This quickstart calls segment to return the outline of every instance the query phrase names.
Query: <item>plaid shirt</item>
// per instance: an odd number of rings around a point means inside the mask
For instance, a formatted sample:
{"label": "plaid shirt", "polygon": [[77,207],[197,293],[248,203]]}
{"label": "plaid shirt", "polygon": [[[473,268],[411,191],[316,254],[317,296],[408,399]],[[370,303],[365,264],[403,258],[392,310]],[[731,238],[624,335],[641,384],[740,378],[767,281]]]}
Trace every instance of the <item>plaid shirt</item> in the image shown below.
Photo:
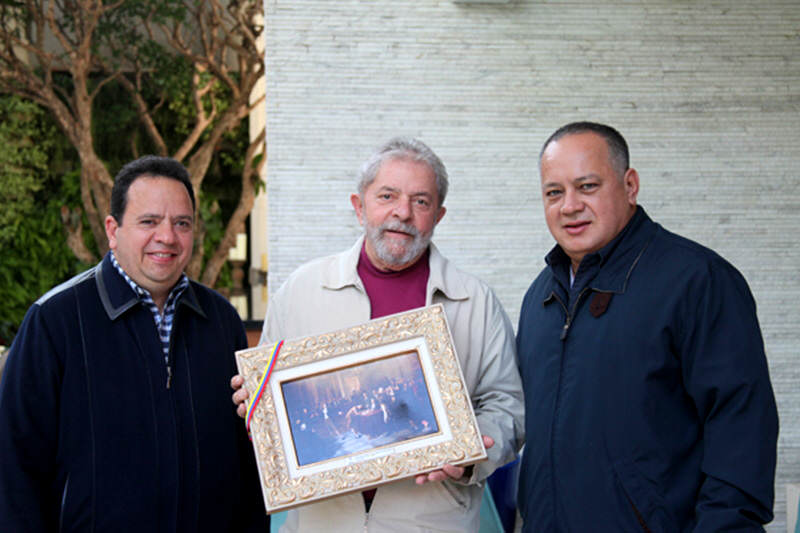
{"label": "plaid shirt", "polygon": [[141,287],[127,275],[117,261],[113,251],[110,251],[111,261],[113,265],[119,273],[126,281],[138,296],[139,300],[143,303],[148,306],[154,318],[162,346],[165,362],[169,366],[169,360],[168,356],[169,352],[170,339],[177,301],[182,293],[189,286],[189,278],[183,273],[178,282],[172,289],[165,303],[163,316],[159,311],[158,307],[147,290]]}

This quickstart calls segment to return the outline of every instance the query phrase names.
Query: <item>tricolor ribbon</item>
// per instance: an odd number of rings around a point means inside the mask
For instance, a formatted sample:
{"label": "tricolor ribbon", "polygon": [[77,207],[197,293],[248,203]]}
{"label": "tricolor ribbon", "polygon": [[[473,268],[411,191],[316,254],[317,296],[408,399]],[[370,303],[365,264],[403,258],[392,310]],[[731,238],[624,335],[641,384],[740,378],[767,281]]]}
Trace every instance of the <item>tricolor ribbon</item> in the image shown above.
{"label": "tricolor ribbon", "polygon": [[246,426],[249,436],[250,432],[250,425],[255,409],[263,394],[281,348],[283,344],[283,339],[274,345],[263,375],[261,379],[257,390],[248,404],[246,416]]}

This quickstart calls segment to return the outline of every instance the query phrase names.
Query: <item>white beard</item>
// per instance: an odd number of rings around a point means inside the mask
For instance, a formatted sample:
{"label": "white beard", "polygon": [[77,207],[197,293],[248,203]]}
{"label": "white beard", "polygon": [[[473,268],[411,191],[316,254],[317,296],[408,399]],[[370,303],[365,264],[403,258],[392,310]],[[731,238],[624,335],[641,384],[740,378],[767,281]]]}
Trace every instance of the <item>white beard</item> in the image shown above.
{"label": "white beard", "polygon": [[[433,234],[433,229],[427,234],[421,234],[414,226],[397,221],[390,221],[378,226],[365,225],[365,237],[369,242],[380,260],[385,264],[395,267],[399,267],[410,264],[423,254],[429,245]],[[391,244],[385,236],[387,230],[404,232],[412,236],[413,240],[409,244],[400,246]]]}

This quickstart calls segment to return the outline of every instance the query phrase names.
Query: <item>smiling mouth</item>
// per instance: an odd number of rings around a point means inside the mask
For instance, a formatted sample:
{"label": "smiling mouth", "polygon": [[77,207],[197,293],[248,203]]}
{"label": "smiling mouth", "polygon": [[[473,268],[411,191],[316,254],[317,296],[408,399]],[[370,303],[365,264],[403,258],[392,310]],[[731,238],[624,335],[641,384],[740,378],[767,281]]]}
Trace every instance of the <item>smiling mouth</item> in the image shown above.
{"label": "smiling mouth", "polygon": [[564,225],[564,228],[567,233],[574,234],[579,233],[590,224],[588,221],[580,221],[582,222],[577,222]]}
{"label": "smiling mouth", "polygon": [[168,252],[149,252],[151,253],[147,254],[156,260],[168,260],[173,258],[177,256],[177,254],[176,253]]}

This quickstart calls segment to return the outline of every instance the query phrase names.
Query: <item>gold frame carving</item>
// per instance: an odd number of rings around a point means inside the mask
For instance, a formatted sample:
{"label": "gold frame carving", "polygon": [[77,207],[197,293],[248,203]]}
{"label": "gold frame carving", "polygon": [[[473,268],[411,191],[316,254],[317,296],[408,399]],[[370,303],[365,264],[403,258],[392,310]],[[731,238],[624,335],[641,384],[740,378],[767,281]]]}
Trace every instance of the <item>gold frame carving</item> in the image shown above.
{"label": "gold frame carving", "polygon": [[[438,304],[373,320],[353,327],[323,334],[285,341],[274,365],[272,374],[253,413],[250,428],[266,510],[269,514],[301,505],[351,492],[360,491],[441,468],[445,464],[466,466],[486,459],[486,454],[457,357],[443,307]],[[281,384],[407,354],[417,352],[436,424],[436,432],[300,466]],[[256,391],[272,351],[272,345],[236,351],[237,366],[249,391]]]}

